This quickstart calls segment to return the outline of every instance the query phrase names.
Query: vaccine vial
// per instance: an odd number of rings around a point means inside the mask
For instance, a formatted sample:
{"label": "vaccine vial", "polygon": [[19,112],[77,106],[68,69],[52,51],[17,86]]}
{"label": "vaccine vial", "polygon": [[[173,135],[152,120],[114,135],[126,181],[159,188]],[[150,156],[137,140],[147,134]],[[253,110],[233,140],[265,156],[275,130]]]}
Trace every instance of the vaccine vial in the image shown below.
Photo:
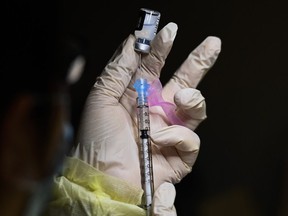
{"label": "vaccine vial", "polygon": [[157,32],[159,22],[161,14],[158,11],[152,10],[145,8],[140,8],[139,17],[138,23],[134,33],[136,38],[135,47],[134,45],[135,50],[140,52],[143,53],[149,53],[150,49],[150,44]]}

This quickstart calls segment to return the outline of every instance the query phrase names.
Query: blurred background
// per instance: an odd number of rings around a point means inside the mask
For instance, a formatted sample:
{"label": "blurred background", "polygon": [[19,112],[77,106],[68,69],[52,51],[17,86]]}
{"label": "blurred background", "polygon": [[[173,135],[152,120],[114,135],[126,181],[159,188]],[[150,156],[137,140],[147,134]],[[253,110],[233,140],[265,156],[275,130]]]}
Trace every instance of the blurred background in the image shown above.
{"label": "blurred background", "polygon": [[193,49],[197,47],[207,36],[218,36],[222,41],[222,50],[216,63],[198,86],[206,100],[208,117],[196,130],[201,139],[200,153],[192,172],[176,185],[177,193],[175,204],[179,216],[288,216],[288,160],[287,135],[288,105],[287,101],[288,85],[287,57],[288,45],[288,13],[283,1],[259,1],[235,0],[218,2],[210,0],[202,1],[138,1],[105,1],[101,2],[89,0],[62,0],[57,2],[60,16],[59,21],[60,33],[71,50],[81,51],[87,62],[84,73],[79,81],[71,87],[72,121],[76,133],[84,104],[90,89],[116,49],[129,34],[133,32],[137,22],[139,8],[144,7],[158,10],[161,14],[159,30],[170,21],[178,24],[178,33],[161,75],[161,81],[165,83]]}

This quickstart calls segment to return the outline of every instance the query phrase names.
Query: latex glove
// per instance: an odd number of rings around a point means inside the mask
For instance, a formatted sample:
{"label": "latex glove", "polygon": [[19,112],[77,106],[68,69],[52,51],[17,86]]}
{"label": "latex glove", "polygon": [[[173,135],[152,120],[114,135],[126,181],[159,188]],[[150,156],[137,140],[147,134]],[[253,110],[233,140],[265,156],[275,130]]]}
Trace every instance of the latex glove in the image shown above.
{"label": "latex glove", "polygon": [[174,205],[174,203],[176,196],[176,191],[174,185],[170,183],[166,182],[165,182],[161,184],[154,193],[153,199],[152,210],[153,216],[176,216],[177,214],[176,209]]}
{"label": "latex glove", "polygon": [[[87,162],[101,171],[125,180],[141,188],[141,182],[139,158],[138,134],[136,112],[136,100],[137,94],[132,86],[141,72],[141,77],[146,78],[151,82],[160,77],[161,70],[170,51],[177,32],[177,24],[169,23],[157,34],[151,44],[151,53],[142,56],[141,64],[142,70],[138,70],[139,54],[134,51],[135,36],[131,35],[121,45],[96,81],[88,97],[83,113],[82,121],[79,129],[78,144],[73,155]],[[216,37],[208,37],[193,51],[174,74],[170,81],[164,86],[162,94],[164,99],[177,106],[177,115],[183,121],[184,126],[170,124],[161,107],[154,106],[150,108],[151,133],[154,177],[155,193],[160,185],[166,182],[173,184],[177,183],[190,172],[198,154],[201,139],[193,131],[200,122],[206,118],[206,110],[204,98],[196,87],[205,74],[214,64],[220,51],[221,41]]]}

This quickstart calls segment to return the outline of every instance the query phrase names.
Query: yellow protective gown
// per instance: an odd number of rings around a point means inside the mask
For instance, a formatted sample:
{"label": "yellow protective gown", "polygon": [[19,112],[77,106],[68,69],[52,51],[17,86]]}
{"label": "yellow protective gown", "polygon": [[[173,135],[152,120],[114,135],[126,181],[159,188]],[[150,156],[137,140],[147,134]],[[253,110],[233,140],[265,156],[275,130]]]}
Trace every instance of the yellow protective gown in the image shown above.
{"label": "yellow protective gown", "polygon": [[94,216],[98,215],[129,216],[145,216],[145,210],[139,207],[141,203],[141,199],[143,192],[142,188],[137,188],[126,182],[120,179],[107,175],[81,160],[73,157],[67,157],[63,167],[63,175],[55,177],[54,182],[52,199],[48,206],[47,212],[44,215],[51,216]]}

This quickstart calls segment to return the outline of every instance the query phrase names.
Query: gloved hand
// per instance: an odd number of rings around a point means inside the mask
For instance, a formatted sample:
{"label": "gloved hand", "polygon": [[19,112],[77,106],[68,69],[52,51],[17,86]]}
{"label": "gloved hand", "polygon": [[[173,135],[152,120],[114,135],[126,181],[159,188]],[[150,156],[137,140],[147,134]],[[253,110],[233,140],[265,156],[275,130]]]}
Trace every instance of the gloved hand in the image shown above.
{"label": "gloved hand", "polygon": [[[73,153],[73,157],[77,157],[105,173],[122,179],[137,187],[141,187],[141,179],[140,172],[138,134],[136,110],[136,100],[137,94],[133,86],[134,82],[140,74],[150,82],[159,79],[161,70],[172,47],[177,31],[177,24],[170,23],[158,32],[151,44],[151,49],[150,53],[141,57],[141,69],[139,69],[140,55],[134,51],[135,36],[131,35],[127,38],[115,53],[96,81],[87,99],[84,110],[77,140],[77,147]],[[221,48],[221,42],[219,38],[210,36],[205,39],[196,49],[192,51],[162,90],[162,96],[165,101],[174,104],[177,108],[175,112],[177,117],[181,119],[182,125],[173,125],[160,106],[150,106],[151,137],[154,177],[155,196],[154,201],[154,215],[177,215],[174,206],[175,191],[174,184],[177,183],[191,171],[199,150],[200,140],[194,130],[206,117],[205,99],[196,87],[206,73],[215,63]],[[170,199],[166,200],[168,196],[162,196],[163,191],[171,193]]]}

